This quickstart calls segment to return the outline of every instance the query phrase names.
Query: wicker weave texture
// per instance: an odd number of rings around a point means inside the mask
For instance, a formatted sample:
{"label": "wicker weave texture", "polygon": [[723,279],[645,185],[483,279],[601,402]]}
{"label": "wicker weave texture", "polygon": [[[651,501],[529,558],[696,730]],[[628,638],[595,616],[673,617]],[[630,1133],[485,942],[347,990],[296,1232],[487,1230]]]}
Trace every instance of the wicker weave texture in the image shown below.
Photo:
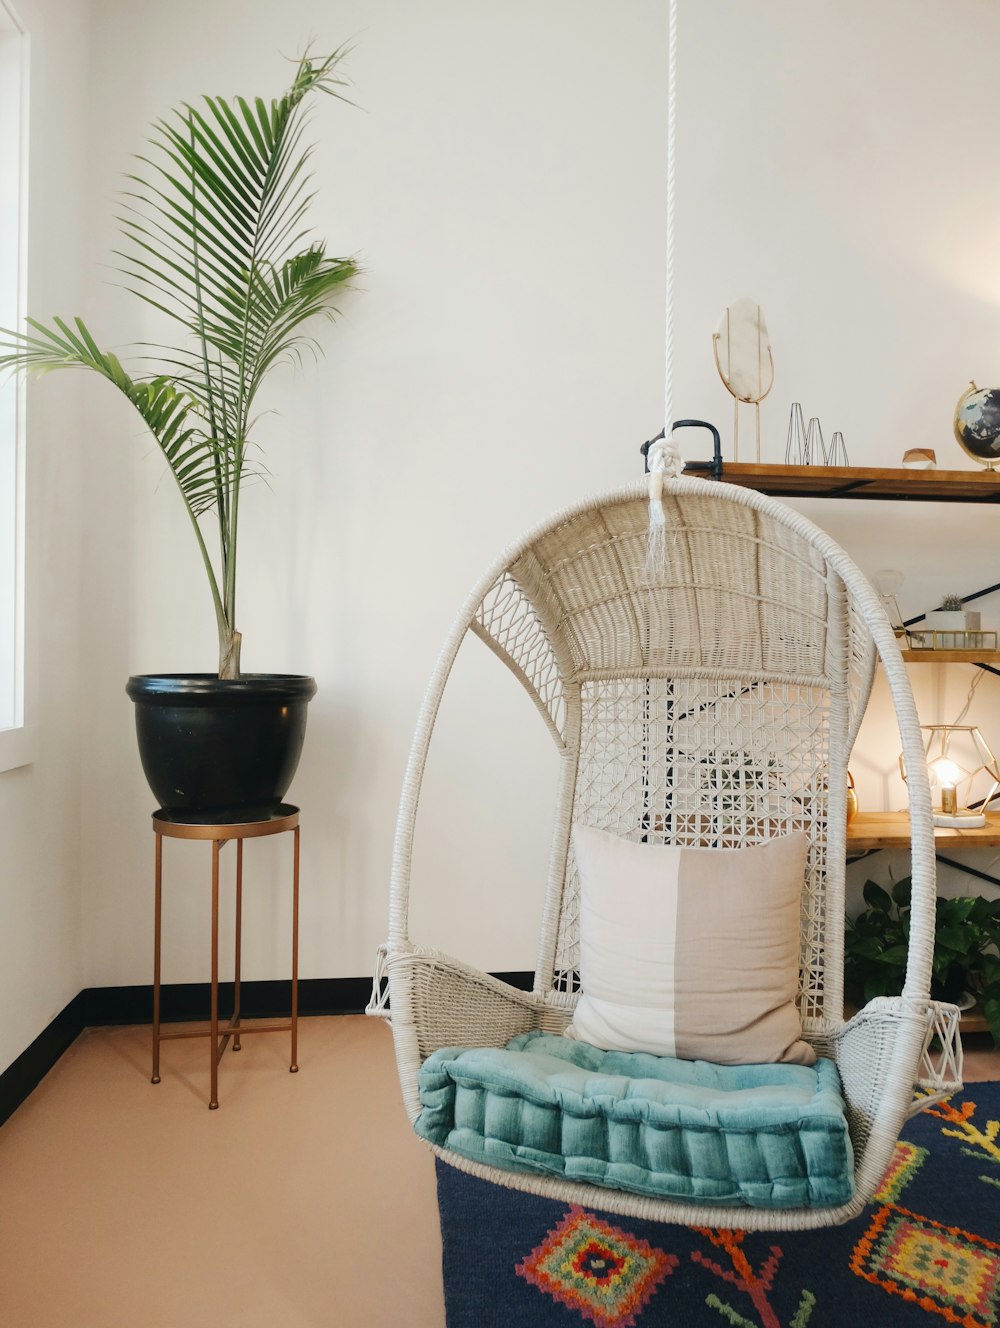
{"label": "wicker weave texture", "polygon": [[737,675],[766,673],[817,678],[825,676],[827,625],[826,566],[820,554],[788,529],[766,527],[754,510],[722,507],[710,497],[667,496],[668,554],[666,577],[656,585],[645,579],[646,509],[641,501],[590,508],[544,534],[510,569],[513,576],[535,602],[544,606],[543,618],[556,650],[570,657],[574,678],[605,671],[700,669]]}

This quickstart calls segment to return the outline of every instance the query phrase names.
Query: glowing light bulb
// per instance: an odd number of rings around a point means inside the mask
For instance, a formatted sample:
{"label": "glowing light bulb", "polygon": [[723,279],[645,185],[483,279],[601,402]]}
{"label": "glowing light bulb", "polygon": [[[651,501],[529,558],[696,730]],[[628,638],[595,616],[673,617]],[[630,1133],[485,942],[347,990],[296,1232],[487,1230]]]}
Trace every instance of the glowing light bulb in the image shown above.
{"label": "glowing light bulb", "polygon": [[937,784],[941,787],[951,787],[953,790],[962,777],[962,770],[956,763],[946,757],[939,757],[929,764],[929,771]]}
{"label": "glowing light bulb", "polygon": [[952,816],[957,815],[957,794],[956,787],[962,776],[962,769],[947,757],[939,757],[929,765],[929,772],[941,790],[941,811],[943,815]]}

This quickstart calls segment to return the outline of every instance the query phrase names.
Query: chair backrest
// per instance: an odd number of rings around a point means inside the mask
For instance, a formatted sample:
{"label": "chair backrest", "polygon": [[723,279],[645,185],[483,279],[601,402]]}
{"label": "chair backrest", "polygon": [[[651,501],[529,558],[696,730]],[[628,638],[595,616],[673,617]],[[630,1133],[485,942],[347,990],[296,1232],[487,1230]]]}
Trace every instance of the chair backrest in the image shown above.
{"label": "chair backrest", "polygon": [[639,486],[568,511],[513,547],[466,604],[443,655],[418,734],[410,774],[412,809],[402,808],[396,864],[407,872],[411,816],[438,700],[460,640],[471,630],[502,658],[529,692],[563,755],[546,901],[536,969],[536,990],[570,1006],[577,986],[579,885],[572,849],[572,827],[579,821],[632,839],[696,846],[736,847],[799,829],[811,839],[802,909],[800,1006],[805,1031],[820,1034],[842,1018],[847,760],[869,696],[877,646],[888,662],[908,766],[920,761],[919,726],[893,636],[874,592],[838,545],[790,508],[755,493],[708,481],[680,479],[665,485],[666,570],[651,582],[645,570],[648,502]]}

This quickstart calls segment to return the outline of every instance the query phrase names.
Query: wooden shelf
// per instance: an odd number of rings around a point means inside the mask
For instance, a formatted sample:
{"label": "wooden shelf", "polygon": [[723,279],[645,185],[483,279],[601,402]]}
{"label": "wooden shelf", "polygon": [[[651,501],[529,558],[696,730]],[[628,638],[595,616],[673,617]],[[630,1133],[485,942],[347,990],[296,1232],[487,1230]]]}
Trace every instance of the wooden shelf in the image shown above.
{"label": "wooden shelf", "polygon": [[[752,463],[722,462],[722,481],[781,497],[866,499],[950,502],[1000,502],[1000,471],[885,468],[768,465]],[[688,473],[707,478],[714,478],[708,463],[689,463]]]}
{"label": "wooden shelf", "polygon": [[[887,847],[910,847],[910,824],[908,814],[897,812],[861,813],[854,817],[847,829],[847,853],[859,853]],[[1000,813],[986,813],[986,826],[962,829],[949,827],[935,827],[935,844],[949,849],[1000,846]]]}
{"label": "wooden shelf", "polygon": [[989,1032],[989,1026],[984,1013],[979,1008],[975,1007],[961,1014],[959,1022],[959,1030],[961,1034]]}
{"label": "wooden shelf", "polygon": [[901,656],[908,663],[934,663],[938,664],[951,663],[991,663],[995,665],[1000,663],[1000,650],[966,649],[902,649]]}

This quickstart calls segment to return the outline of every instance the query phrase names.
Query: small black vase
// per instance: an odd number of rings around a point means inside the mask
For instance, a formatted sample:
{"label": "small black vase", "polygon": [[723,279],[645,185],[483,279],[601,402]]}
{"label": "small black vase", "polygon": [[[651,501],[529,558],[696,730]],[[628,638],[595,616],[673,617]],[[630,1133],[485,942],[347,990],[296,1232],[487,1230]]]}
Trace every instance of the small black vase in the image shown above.
{"label": "small black vase", "polygon": [[308,703],[317,690],[315,680],[308,676],[251,674],[236,680],[221,680],[210,674],[132,676],[125,689],[134,703],[139,752],[146,779],[161,809],[174,819],[207,824],[230,824],[268,819],[280,805],[297,768],[304,738]]}

